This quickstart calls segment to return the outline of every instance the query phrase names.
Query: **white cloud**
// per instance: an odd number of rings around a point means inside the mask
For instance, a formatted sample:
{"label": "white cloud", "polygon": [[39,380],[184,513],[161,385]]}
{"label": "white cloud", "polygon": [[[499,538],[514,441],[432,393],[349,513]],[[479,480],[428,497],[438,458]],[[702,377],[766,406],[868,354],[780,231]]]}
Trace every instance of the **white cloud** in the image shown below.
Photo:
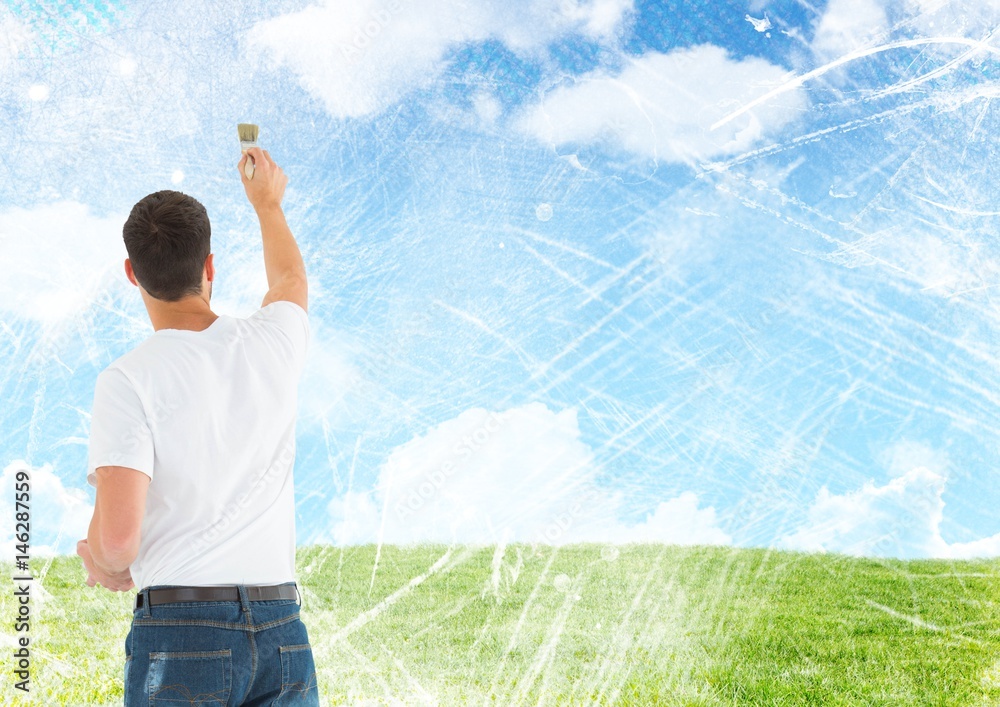
{"label": "white cloud", "polygon": [[879,456],[879,460],[891,476],[896,477],[902,476],[916,467],[923,467],[943,477],[947,477],[948,470],[950,463],[947,453],[932,448],[922,443],[911,440],[904,440],[891,445]]}
{"label": "white cloud", "polygon": [[[1000,534],[975,541],[962,543],[947,543],[939,532],[945,505],[943,494],[946,484],[946,476],[923,466],[918,466],[878,487],[870,480],[860,489],[840,495],[831,494],[825,486],[821,488],[808,513],[808,521],[801,528],[778,540],[778,547],[813,552],[838,552],[858,556],[913,558],[962,558],[1000,556]],[[901,452],[903,457],[908,456],[912,449]]]}
{"label": "white cloud", "polygon": [[463,43],[497,39],[517,53],[535,53],[560,36],[577,33],[597,39],[614,35],[632,4],[631,0],[523,0],[516,2],[488,0],[470,4],[459,0],[362,0],[350,3],[331,0],[260,22],[247,35],[250,56],[272,59],[291,70],[309,93],[324,103],[328,112],[335,117],[356,117],[380,112],[412,90],[430,85],[445,67],[447,51]]}
{"label": "white cloud", "polygon": [[731,538],[717,527],[713,508],[699,509],[697,496],[689,491],[659,504],[643,522],[628,527],[617,519],[623,508],[622,493],[603,490],[596,482],[597,469],[591,449],[581,441],[575,409],[553,412],[542,403],[532,403],[500,413],[473,407],[395,449],[383,467],[373,493],[352,492],[330,502],[331,537],[338,545],[382,541],[388,543],[440,542],[491,543],[503,541],[560,544],[575,542],[646,542],[726,544]]}
{"label": "white cloud", "polygon": [[893,29],[889,16],[895,16],[899,25],[926,37],[963,37],[979,39],[990,34],[1000,22],[1000,0],[980,0],[970,3],[946,2],[942,0],[830,0],[824,12],[817,22],[811,47],[820,62],[831,60],[861,48],[876,45],[886,40]]}
{"label": "white cloud", "polygon": [[499,117],[502,109],[498,100],[492,95],[485,93],[480,93],[475,96],[473,100],[473,104],[475,112],[481,124],[488,125],[492,125]]}
{"label": "white cloud", "polygon": [[874,233],[842,246],[824,257],[828,261],[851,268],[877,265],[883,267],[888,277],[904,280],[935,296],[950,297],[963,292],[981,290],[984,285],[995,281],[1000,271],[1000,261],[992,257],[988,249],[971,245],[967,237],[964,243],[940,237],[919,224],[915,227],[892,232],[887,236],[883,233]]}
{"label": "white cloud", "polygon": [[633,4],[632,0],[593,0],[590,2],[560,3],[560,10],[566,13],[567,17],[582,24],[585,34],[594,37],[606,37],[614,35],[620,27],[624,16],[631,11]]}
{"label": "white cloud", "polygon": [[336,543],[340,545],[362,544],[375,541],[378,536],[380,511],[371,493],[349,491],[342,496],[334,498],[328,505],[328,510],[333,522],[331,529],[331,536]]}
{"label": "white cloud", "polygon": [[15,557],[15,495],[18,483],[25,483],[17,478],[18,472],[26,472],[30,480],[30,556],[75,553],[77,541],[86,537],[93,510],[86,492],[79,488],[65,487],[50,465],[32,467],[22,460],[16,460],[6,466],[0,478],[0,515],[7,520],[0,532],[0,560],[9,561]]}
{"label": "white cloud", "polygon": [[91,214],[86,205],[71,200],[27,208],[12,207],[0,213],[0,247],[5,267],[4,277],[0,281],[0,308],[18,316],[28,317],[47,323],[56,322],[87,307],[110,269],[122,269],[126,252],[120,235],[126,216],[99,217]]}
{"label": "white cloud", "polygon": [[299,389],[299,416],[302,421],[321,419],[334,424],[343,416],[357,414],[342,403],[344,397],[366,383],[363,373],[352,361],[351,352],[345,349],[343,337],[330,330],[320,317],[312,317],[310,321],[310,343]]}
{"label": "white cloud", "polygon": [[942,0],[906,0],[905,5],[906,9],[913,17],[910,24],[923,33],[933,36],[962,36],[980,39],[992,32],[1000,21],[1000,0],[978,0],[968,3],[955,3]]}
{"label": "white cloud", "polygon": [[31,34],[27,26],[26,26],[4,10],[0,8],[0,70],[4,69],[13,63],[31,40]]}
{"label": "white cloud", "polygon": [[604,535],[609,542],[674,542],[684,544],[729,544],[732,538],[717,526],[716,513],[713,507],[699,508],[698,496],[688,490],[674,498],[660,503],[653,513],[649,514],[644,522],[634,526],[616,526]]}
{"label": "white cloud", "polygon": [[888,30],[888,20],[881,0],[830,0],[817,25],[811,48],[822,61],[828,61],[870,44],[874,37]]}
{"label": "white cloud", "polygon": [[995,557],[1000,556],[1000,533],[988,537],[973,541],[949,544],[943,556],[948,558],[957,559],[967,559],[972,558]]}
{"label": "white cloud", "polygon": [[600,141],[637,155],[670,162],[691,163],[744,150],[794,119],[807,107],[802,89],[790,90],[713,131],[710,125],[788,79],[787,71],[760,58],[730,60],[724,49],[709,44],[665,53],[652,52],[633,60],[616,76],[599,69],[547,94],[541,103],[526,110],[517,122],[519,129],[555,146]]}
{"label": "white cloud", "polygon": [[969,261],[972,255],[960,246],[946,241],[934,234],[927,232],[911,232],[895,239],[888,239],[882,244],[890,262],[894,262],[905,271],[910,278],[925,288],[933,288],[940,292],[959,291],[981,283],[971,279],[977,275],[976,270]]}

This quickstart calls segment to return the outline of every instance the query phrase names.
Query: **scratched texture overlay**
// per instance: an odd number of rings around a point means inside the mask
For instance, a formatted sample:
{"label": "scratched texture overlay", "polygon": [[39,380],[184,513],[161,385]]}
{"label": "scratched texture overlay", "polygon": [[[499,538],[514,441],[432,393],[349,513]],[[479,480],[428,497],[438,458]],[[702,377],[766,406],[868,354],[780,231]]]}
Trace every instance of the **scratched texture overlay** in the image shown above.
{"label": "scratched texture overlay", "polygon": [[[76,599],[43,586],[47,571],[84,586],[67,559],[87,530],[94,500],[84,472],[96,374],[153,332],[138,293],[124,278],[121,227],[133,203],[149,192],[176,188],[203,201],[212,219],[216,312],[247,317],[267,290],[259,234],[236,174],[238,121],[261,125],[260,141],[291,177],[284,207],[309,269],[312,342],[301,386],[295,476],[300,567],[321,682],[336,704],[585,703],[739,703],[738,680],[704,666],[736,664],[736,625],[766,613],[748,587],[774,599],[794,564],[818,604],[832,596],[938,651],[979,650],[967,680],[1000,683],[989,645],[1000,627],[987,621],[994,556],[1000,555],[1000,288],[1000,177],[995,146],[1000,119],[1000,3],[927,0],[735,1],[600,0],[9,1],[0,8],[0,447],[4,558],[12,556],[14,475],[27,468],[33,481],[32,564],[42,621],[65,621],[76,601],[101,602],[89,621],[114,619],[99,661],[74,665],[56,622],[35,655],[47,667],[34,679],[55,703],[115,701],[127,607],[116,598]],[[940,596],[921,583],[931,569],[957,579],[948,602],[987,613],[926,616]],[[867,593],[862,566],[896,587]],[[71,685],[102,679],[90,698]],[[910,685],[899,672],[865,677]]]}

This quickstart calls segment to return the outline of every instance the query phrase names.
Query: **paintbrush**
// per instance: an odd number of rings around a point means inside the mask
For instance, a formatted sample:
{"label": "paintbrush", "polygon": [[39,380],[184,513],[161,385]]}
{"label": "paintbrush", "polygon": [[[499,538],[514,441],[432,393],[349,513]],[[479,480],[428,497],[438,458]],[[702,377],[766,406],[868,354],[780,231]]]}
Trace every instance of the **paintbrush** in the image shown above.
{"label": "paintbrush", "polygon": [[[259,133],[259,126],[254,124],[238,123],[238,133],[242,151],[246,153],[248,149],[257,146],[257,141]],[[252,179],[254,174],[255,167],[253,157],[249,155],[243,170],[248,180]]]}

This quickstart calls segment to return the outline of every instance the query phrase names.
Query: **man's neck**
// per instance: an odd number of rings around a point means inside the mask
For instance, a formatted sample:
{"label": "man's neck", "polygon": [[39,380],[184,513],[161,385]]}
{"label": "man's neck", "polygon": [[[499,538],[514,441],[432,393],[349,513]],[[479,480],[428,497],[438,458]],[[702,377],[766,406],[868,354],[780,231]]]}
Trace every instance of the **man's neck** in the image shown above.
{"label": "man's neck", "polygon": [[174,302],[164,302],[144,295],[144,300],[154,331],[158,331],[162,329],[173,329],[201,331],[209,327],[218,317],[211,309],[207,300],[200,296],[190,296]]}

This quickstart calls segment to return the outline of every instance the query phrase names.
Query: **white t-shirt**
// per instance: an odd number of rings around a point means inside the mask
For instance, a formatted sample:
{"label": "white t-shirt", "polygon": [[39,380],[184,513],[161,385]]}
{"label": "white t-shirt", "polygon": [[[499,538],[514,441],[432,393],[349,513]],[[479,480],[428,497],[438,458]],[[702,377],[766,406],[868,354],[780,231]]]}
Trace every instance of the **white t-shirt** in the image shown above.
{"label": "white t-shirt", "polygon": [[307,314],[297,303],[276,300],[245,319],[221,315],[204,331],[162,329],[108,366],[97,378],[90,432],[88,482],[96,487],[95,468],[116,465],[138,470],[150,477],[138,556],[129,568],[136,588],[165,584],[204,586],[243,584],[278,584],[295,580],[295,509],[293,483],[297,389],[310,336]]}

